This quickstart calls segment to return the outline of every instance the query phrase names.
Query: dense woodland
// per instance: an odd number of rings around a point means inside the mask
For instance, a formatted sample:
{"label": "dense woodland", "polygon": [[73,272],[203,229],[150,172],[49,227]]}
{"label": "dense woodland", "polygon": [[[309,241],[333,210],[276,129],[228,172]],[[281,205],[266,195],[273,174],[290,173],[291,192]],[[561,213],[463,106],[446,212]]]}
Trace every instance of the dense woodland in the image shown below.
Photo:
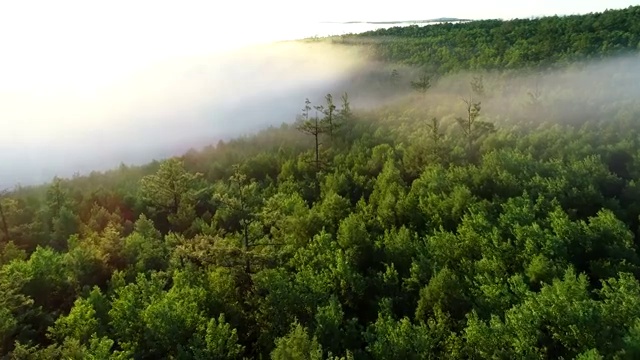
{"label": "dense woodland", "polygon": [[[568,63],[586,56],[601,58],[625,50],[636,63],[640,33],[640,6],[602,14],[505,22],[491,21],[383,30],[352,37],[378,40],[370,50],[387,61],[431,67],[432,73],[400,81],[400,71],[389,73],[388,87],[413,90],[412,96],[378,108],[364,110],[351,105],[350,94],[329,94],[320,102],[303,101],[296,122],[144,166],[121,168],[3,192],[0,198],[0,353],[14,359],[226,359],[249,358],[296,359],[611,359],[640,359],[640,136],[640,99],[637,92],[619,88],[614,100],[594,102],[595,95],[607,93],[625,73],[614,73],[597,86],[570,88],[564,82],[540,88],[512,77],[486,73],[446,78],[445,73],[468,68],[490,70]],[[504,102],[504,93],[521,95]]]}
{"label": "dense woodland", "polygon": [[348,35],[331,38],[331,42],[365,45],[380,59],[394,63],[401,63],[424,67],[440,72],[449,72],[464,69],[519,69],[525,66],[562,66],[578,60],[600,58],[640,49],[640,7],[636,6],[623,10],[611,10],[601,13],[575,16],[512,20],[513,21],[488,20],[465,23],[451,23],[429,26],[417,26],[397,27],[353,35]]}

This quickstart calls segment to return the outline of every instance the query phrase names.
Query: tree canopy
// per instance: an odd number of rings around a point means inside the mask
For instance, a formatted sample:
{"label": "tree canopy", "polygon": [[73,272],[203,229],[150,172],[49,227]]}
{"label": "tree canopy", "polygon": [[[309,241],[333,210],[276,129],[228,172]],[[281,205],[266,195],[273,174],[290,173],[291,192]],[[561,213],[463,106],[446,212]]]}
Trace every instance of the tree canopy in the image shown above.
{"label": "tree canopy", "polygon": [[[351,105],[350,95],[326,95],[316,112],[307,100],[297,123],[265,129],[254,136],[225,141],[179,157],[67,179],[56,179],[44,185],[0,193],[0,353],[10,359],[227,359],[250,358],[295,359],[637,359],[640,355],[640,98],[625,89],[609,94],[605,103],[589,102],[594,94],[608,92],[605,82],[632,75],[614,72],[593,89],[522,85],[509,76],[466,74],[441,79],[452,83],[447,94],[436,88],[428,75],[417,82],[420,98],[363,110]],[[639,6],[624,10],[570,17],[395,28],[341,38],[364,42],[377,39],[374,51],[385,60],[418,64],[434,61],[440,71],[536,64],[564,64],[579,56],[598,57],[637,47],[640,40]],[[520,101],[504,102],[501,93],[520,94]],[[401,78],[397,70],[391,78],[396,87]],[[559,106],[568,96],[573,102]]]}

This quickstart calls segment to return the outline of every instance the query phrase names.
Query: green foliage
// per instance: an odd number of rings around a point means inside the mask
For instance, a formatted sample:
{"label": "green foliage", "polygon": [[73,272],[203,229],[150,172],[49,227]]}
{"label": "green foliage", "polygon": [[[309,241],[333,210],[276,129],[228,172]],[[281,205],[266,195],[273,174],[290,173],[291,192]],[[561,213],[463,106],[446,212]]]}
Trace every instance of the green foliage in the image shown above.
{"label": "green foliage", "polygon": [[412,324],[409,319],[405,317],[398,321],[393,320],[390,316],[381,313],[375,323],[371,325],[366,335],[369,344],[366,349],[374,359],[402,358],[411,359],[437,359],[447,357],[456,357],[457,347],[455,338],[451,338],[446,325],[442,323],[443,319],[433,320],[428,323]]}
{"label": "green foliage", "polygon": [[[236,329],[232,329],[229,324],[225,322],[224,315],[221,314],[218,319],[211,319],[207,324],[204,333],[204,338],[196,341],[193,359],[236,359],[240,357],[244,350],[243,346],[237,344],[238,338]],[[203,345],[197,343],[203,340]]]}
{"label": "green foliage", "polygon": [[[420,66],[420,73],[400,64],[386,64],[380,77],[386,91],[405,92],[410,81],[425,96],[365,110],[352,109],[346,92],[339,101],[328,94],[318,106],[306,101],[297,124],[266,129],[257,135],[224,142],[169,160],[66,180],[56,178],[46,186],[17,189],[0,195],[0,357],[20,359],[227,359],[250,358],[299,359],[602,359],[635,359],[640,357],[640,260],[637,253],[640,233],[640,121],[640,104],[626,88],[608,95],[606,103],[592,104],[590,93],[607,91],[597,86],[581,92],[567,88],[563,78],[554,79],[561,85],[541,89],[535,73],[520,87],[508,69],[537,66],[559,67],[584,56],[594,58],[634,48],[639,44],[638,6],[624,10],[579,16],[396,28],[332,40],[366,44],[379,58]],[[442,77],[442,73],[479,68],[496,70]],[[569,75],[582,64],[574,64],[553,74]],[[522,93],[505,103],[499,93]],[[634,76],[613,71],[610,78]],[[356,93],[358,104],[368,96]]]}
{"label": "green foliage", "polygon": [[432,83],[432,76],[431,76],[427,74],[423,74],[415,81],[411,81],[411,87],[418,92],[424,95],[431,87],[432,86],[431,81]]}
{"label": "green foliage", "polygon": [[26,252],[18,247],[12,241],[5,243],[0,252],[0,265],[7,264],[14,260],[26,260]]}
{"label": "green foliage", "polygon": [[0,268],[0,341],[1,351],[6,354],[13,346],[13,341],[17,339],[27,341],[33,330],[29,320],[34,315],[34,302],[32,298],[24,293],[25,288],[32,278],[33,275],[25,268],[26,262],[18,260],[10,265],[6,265]]}
{"label": "green foliage", "polygon": [[199,174],[190,173],[185,170],[183,162],[177,159],[169,159],[160,164],[160,166],[156,174],[146,176],[141,180],[140,195],[143,201],[149,204],[149,208],[156,213],[165,215],[169,223],[177,229],[184,230],[190,226],[195,217],[195,212],[194,207],[198,192],[197,181]]}
{"label": "green foliage", "polygon": [[640,8],[634,6],[626,9],[606,11],[602,13],[561,17],[557,16],[532,19],[517,19],[508,21],[494,20],[486,20],[455,24],[449,23],[421,26],[392,27],[353,35],[349,35],[333,38],[333,42],[370,46],[378,59],[391,63],[399,63],[417,66],[429,66],[441,73],[471,69],[516,69],[528,66],[552,66],[556,64],[565,64],[583,58],[595,58],[637,50],[640,39],[640,31],[636,21]]}
{"label": "green foliage", "polygon": [[166,269],[168,260],[168,251],[166,243],[163,240],[161,235],[155,228],[153,222],[148,219],[142,214],[135,224],[135,231],[124,239],[123,252],[128,262],[133,268],[134,272],[142,272],[152,270],[162,270]]}
{"label": "green foliage", "polygon": [[420,298],[417,305],[416,318],[421,319],[426,319],[431,316],[434,309],[442,309],[456,318],[460,319],[466,314],[470,307],[469,303],[464,292],[464,285],[452,271],[447,268],[444,268],[431,278],[427,286],[420,291]]}
{"label": "green foliage", "polygon": [[276,347],[271,354],[271,359],[276,360],[291,360],[295,359],[318,360],[323,359],[323,353],[322,348],[318,343],[315,337],[310,339],[307,329],[301,326],[299,323],[295,322],[292,326],[290,333],[284,337],[275,340]]}

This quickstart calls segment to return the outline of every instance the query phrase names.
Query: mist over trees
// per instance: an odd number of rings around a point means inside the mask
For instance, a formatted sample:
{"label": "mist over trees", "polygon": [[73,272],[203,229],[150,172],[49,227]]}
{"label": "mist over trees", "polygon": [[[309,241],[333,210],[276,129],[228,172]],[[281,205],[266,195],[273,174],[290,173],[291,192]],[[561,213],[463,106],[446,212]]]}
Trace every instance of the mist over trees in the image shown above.
{"label": "mist over trees", "polygon": [[[575,64],[565,51],[567,37],[525,36],[556,29],[572,39],[587,39],[593,57],[611,56],[609,29],[628,40],[620,47],[631,53],[640,38],[640,30],[632,19],[640,8],[575,17],[479,22],[389,30],[354,36],[377,41],[373,55],[393,49],[394,60],[412,58],[425,50],[423,43],[448,40],[447,64],[460,64],[457,68],[408,68],[392,62],[378,69],[374,90],[398,95],[371,107],[358,92],[331,92],[313,101],[300,94],[295,121],[168,159],[68,179],[58,178],[43,186],[18,188],[0,193],[0,352],[9,359],[226,359],[249,358],[296,359],[543,359],[634,359],[640,357],[640,185],[640,90],[637,84],[638,53],[591,64]],[[497,63],[478,72],[465,72],[472,59],[451,49],[469,49],[475,39],[479,51],[504,29],[511,29],[516,43],[547,49],[537,62],[518,57],[510,66],[501,62],[511,48],[491,53]],[[518,65],[523,74],[495,70]],[[385,34],[406,34],[391,40]],[[542,73],[541,64],[554,65]]]}
{"label": "mist over trees", "polygon": [[459,23],[449,23],[426,26],[393,27],[354,35],[346,35],[330,38],[333,43],[355,44],[369,46],[377,58],[386,62],[429,67],[441,73],[472,69],[495,70],[517,69],[527,66],[561,67],[576,61],[601,58],[638,50],[640,46],[640,25],[637,20],[640,16],[640,7],[635,6],[620,10],[608,10],[604,12],[584,15],[546,17],[535,19],[519,19],[507,21],[487,20]]}

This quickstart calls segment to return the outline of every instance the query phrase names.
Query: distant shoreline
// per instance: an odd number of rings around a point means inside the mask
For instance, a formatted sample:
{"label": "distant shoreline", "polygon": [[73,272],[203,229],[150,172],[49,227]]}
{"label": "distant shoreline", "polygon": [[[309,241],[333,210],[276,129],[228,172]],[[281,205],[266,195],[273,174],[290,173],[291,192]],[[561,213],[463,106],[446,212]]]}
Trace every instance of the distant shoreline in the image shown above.
{"label": "distant shoreline", "polygon": [[354,21],[338,22],[324,21],[319,23],[326,24],[373,24],[377,25],[394,24],[422,23],[426,24],[431,23],[454,22],[469,22],[474,20],[469,19],[449,18],[438,18],[440,19],[418,20],[391,21]]}

